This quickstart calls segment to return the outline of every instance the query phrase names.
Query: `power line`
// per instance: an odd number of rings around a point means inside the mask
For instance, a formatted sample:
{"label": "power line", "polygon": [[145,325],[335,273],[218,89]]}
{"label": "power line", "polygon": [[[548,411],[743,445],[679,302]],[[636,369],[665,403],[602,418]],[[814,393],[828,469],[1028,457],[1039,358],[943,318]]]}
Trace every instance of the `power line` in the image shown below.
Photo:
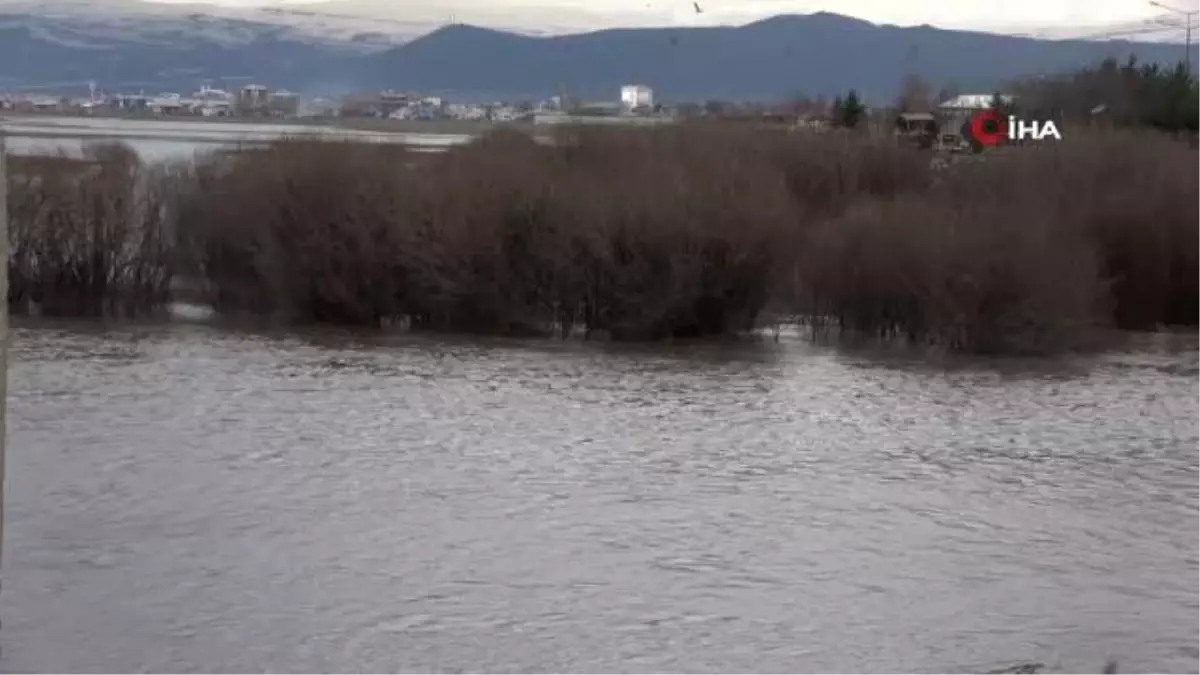
{"label": "power line", "polygon": [[1192,22],[1193,18],[1200,14],[1200,10],[1194,10],[1188,11],[1154,0],[1149,0],[1149,4],[1167,10],[1176,15],[1184,17],[1186,21],[1185,56],[1185,66],[1190,74],[1191,62],[1191,52]]}
{"label": "power line", "polygon": [[1081,36],[1071,39],[1084,40],[1105,40],[1139,36],[1145,36],[1152,35],[1156,33],[1171,32],[1184,30],[1183,26],[1168,27],[1160,26],[1150,26],[1138,29],[1129,29],[1121,31],[1113,31]]}
{"label": "power line", "polygon": [[1037,39],[1064,40],[1103,40],[1128,36],[1147,35],[1171,29],[1178,30],[1186,30],[1186,24],[1171,15],[1161,15],[1147,19],[1117,23],[1101,28],[1094,25],[1079,25],[1054,31],[1044,31],[1018,34],[1019,36]]}

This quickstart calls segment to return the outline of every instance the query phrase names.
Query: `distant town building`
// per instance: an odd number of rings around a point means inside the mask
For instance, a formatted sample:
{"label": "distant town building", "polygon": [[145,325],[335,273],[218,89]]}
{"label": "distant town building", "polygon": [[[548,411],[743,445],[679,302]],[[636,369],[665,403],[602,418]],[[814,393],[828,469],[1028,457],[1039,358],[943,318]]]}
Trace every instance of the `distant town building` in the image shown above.
{"label": "distant town building", "polygon": [[498,105],[492,106],[488,109],[488,119],[498,122],[508,122],[515,121],[522,118],[523,114],[513,106],[509,105]]}
{"label": "distant town building", "polygon": [[148,100],[147,106],[152,113],[160,115],[177,115],[186,111],[190,113],[191,106],[182,99],[179,94],[168,93],[159,95]]}
{"label": "distant town building", "polygon": [[234,97],[227,91],[203,85],[200,90],[192,94],[190,101],[190,113],[205,117],[223,117],[232,115],[234,111]]}
{"label": "distant town building", "polygon": [[594,116],[613,116],[618,115],[623,112],[631,112],[637,108],[628,106],[625,102],[599,101],[581,101],[574,106],[572,112],[583,115]]}
{"label": "distant town building", "polygon": [[269,90],[266,86],[260,85],[247,85],[240,90],[237,103],[237,107],[240,114],[247,115],[265,114],[268,110],[269,100]]}
{"label": "distant town building", "polygon": [[621,102],[622,106],[626,112],[631,112],[642,109],[652,109],[654,104],[654,99],[653,90],[649,87],[641,85],[626,85],[621,88]]}
{"label": "distant town building", "polygon": [[195,101],[202,103],[210,103],[214,102],[231,103],[234,97],[228,92],[224,90],[212,88],[204,84],[199,91],[195,92],[192,96]]}
{"label": "distant town building", "polygon": [[53,96],[33,95],[14,101],[14,108],[18,111],[36,111],[41,112],[62,110],[67,107],[69,100],[59,97]]}
{"label": "distant town building", "polygon": [[297,114],[302,117],[334,117],[338,115],[339,111],[339,107],[338,103],[331,99],[320,97],[301,102]]}
{"label": "distant town building", "polygon": [[341,107],[341,115],[348,117],[369,117],[384,118],[391,117],[398,111],[407,109],[413,101],[413,97],[406,93],[387,90],[377,92],[365,92],[352,94],[344,98]]}
{"label": "distant town building", "polygon": [[215,100],[198,102],[194,108],[195,113],[203,117],[225,117],[232,116],[233,112],[233,107],[231,103],[227,101],[219,101]]}
{"label": "distant town building", "polygon": [[113,103],[118,109],[130,111],[142,110],[147,108],[150,98],[143,93],[133,94],[124,94],[118,93],[111,98]]}
{"label": "distant town building", "polygon": [[282,90],[269,93],[268,99],[268,108],[272,116],[277,117],[296,117],[299,111],[299,96],[292,92]]}
{"label": "distant town building", "polygon": [[485,120],[488,116],[488,110],[485,106],[460,103],[450,103],[445,108],[445,114],[452,119],[471,120]]}

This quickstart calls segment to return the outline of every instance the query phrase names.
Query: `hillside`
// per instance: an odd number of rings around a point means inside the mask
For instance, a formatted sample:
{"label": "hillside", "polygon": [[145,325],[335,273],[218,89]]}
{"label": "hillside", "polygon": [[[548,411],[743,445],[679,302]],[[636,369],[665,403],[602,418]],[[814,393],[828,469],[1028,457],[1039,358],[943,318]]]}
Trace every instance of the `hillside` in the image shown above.
{"label": "hillside", "polygon": [[60,0],[52,3],[0,2],[0,89],[65,90],[84,88],[91,79],[104,88],[187,89],[206,79],[261,80],[288,87],[304,87],[326,78],[341,79],[354,57],[373,50],[355,41],[353,35],[325,35],[294,25],[194,12],[187,6],[158,7],[144,3],[117,2],[105,7]]}
{"label": "hillside", "polygon": [[567,88],[573,95],[610,100],[622,84],[641,83],[654,87],[660,100],[777,99],[797,93],[833,95],[854,86],[870,101],[890,100],[904,75],[915,69],[938,86],[952,83],[969,90],[988,90],[1011,77],[1072,69],[1107,56],[1123,58],[1132,53],[1147,61],[1173,61],[1181,56],[1180,46],[1160,43],[1053,41],[975,32],[879,25],[830,13],[776,17],[737,27],[622,28],[564,35],[533,35],[458,24],[430,31],[436,20],[429,12],[374,23],[362,17],[337,14],[333,4],[270,9],[220,8],[209,5],[155,5],[127,0],[99,3],[76,0],[0,0],[0,89],[84,89],[90,79],[104,89],[188,90],[206,79],[225,85],[249,80],[310,93],[338,94],[358,89],[399,88],[441,93],[460,99],[541,98]]}
{"label": "hillside", "polygon": [[870,101],[891,99],[905,74],[915,69],[936,84],[954,83],[965,89],[988,90],[1013,77],[1065,71],[1111,56],[1122,58],[1134,53],[1143,61],[1175,61],[1181,56],[1181,46],[1157,43],[1053,41],[975,32],[880,25],[832,14],[780,16],[739,27],[617,29],[558,37],[531,37],[468,26],[450,26],[396,48],[364,57],[359,82],[468,95],[482,91],[494,96],[545,96],[565,85],[573,95],[611,99],[621,84],[642,83],[654,87],[662,100],[775,99],[795,93],[832,95],[854,86]]}

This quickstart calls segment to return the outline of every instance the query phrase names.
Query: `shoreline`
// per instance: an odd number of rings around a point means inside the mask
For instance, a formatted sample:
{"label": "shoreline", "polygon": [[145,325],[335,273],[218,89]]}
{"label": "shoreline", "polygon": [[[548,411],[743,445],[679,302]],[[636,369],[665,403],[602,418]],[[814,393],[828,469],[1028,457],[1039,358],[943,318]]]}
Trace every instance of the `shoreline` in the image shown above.
{"label": "shoreline", "polygon": [[78,129],[60,131],[34,131],[23,129],[16,133],[8,132],[9,138],[18,138],[54,140],[77,140],[83,142],[156,141],[168,143],[225,146],[244,144],[256,145],[288,140],[323,140],[378,143],[402,145],[424,148],[440,149],[469,142],[474,136],[466,136],[450,138],[422,139],[420,134],[398,134],[376,137],[339,135],[335,133],[281,134],[232,135],[225,137],[219,137],[189,134],[141,133],[134,132],[118,133],[107,131],[100,133],[79,133]]}
{"label": "shoreline", "polygon": [[[347,123],[326,124],[317,120],[250,120],[235,118],[207,118],[92,117],[48,114],[39,115],[0,116],[0,131],[18,146],[8,148],[15,155],[37,155],[54,154],[54,149],[47,150],[44,145],[126,143],[136,148],[140,143],[192,146],[196,153],[243,147],[259,147],[272,143],[291,140],[313,140],[351,143],[397,145],[416,152],[435,153],[466,144],[488,133],[504,129],[513,130],[542,142],[551,136],[551,131],[531,124],[418,122],[402,120],[354,120]],[[167,152],[180,160],[192,156],[193,152]],[[68,154],[79,151],[67,149]]]}
{"label": "shoreline", "polygon": [[462,120],[404,120],[369,118],[322,117],[302,118],[266,118],[124,115],[80,115],[61,113],[26,113],[6,114],[0,110],[0,124],[17,124],[33,126],[77,128],[91,126],[86,124],[72,125],[55,122],[62,121],[112,122],[117,124],[129,122],[171,125],[206,125],[214,127],[265,127],[325,128],[344,131],[389,134],[475,135],[499,128],[508,128],[533,131],[535,125],[530,122],[505,122]]}

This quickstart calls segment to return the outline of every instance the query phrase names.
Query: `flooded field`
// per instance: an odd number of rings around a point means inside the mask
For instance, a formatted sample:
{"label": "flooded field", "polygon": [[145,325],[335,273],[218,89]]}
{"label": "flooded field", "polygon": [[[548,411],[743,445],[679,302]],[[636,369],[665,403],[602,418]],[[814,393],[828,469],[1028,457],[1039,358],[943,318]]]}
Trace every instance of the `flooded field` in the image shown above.
{"label": "flooded field", "polygon": [[640,349],[585,344],[246,333],[195,325],[93,328],[39,322],[15,329],[11,374],[9,482],[0,665],[5,671],[242,672],[272,671],[981,672],[1025,659],[1057,670],[1094,672],[1111,656],[1125,673],[1197,671],[1197,359],[1195,337],[1154,337],[1118,354],[1067,361],[921,361],[885,354],[837,350],[785,339],[780,344]]}
{"label": "flooded field", "polygon": [[11,117],[3,120],[9,151],[16,154],[63,154],[78,156],[87,142],[120,141],[130,145],[144,160],[153,161],[189,158],[197,152],[242,144],[262,143],[289,137],[310,137],[408,145],[419,149],[436,150],[467,142],[472,136],[465,134],[402,133],[326,126],[286,124],[112,119],[49,116],[45,117]]}

